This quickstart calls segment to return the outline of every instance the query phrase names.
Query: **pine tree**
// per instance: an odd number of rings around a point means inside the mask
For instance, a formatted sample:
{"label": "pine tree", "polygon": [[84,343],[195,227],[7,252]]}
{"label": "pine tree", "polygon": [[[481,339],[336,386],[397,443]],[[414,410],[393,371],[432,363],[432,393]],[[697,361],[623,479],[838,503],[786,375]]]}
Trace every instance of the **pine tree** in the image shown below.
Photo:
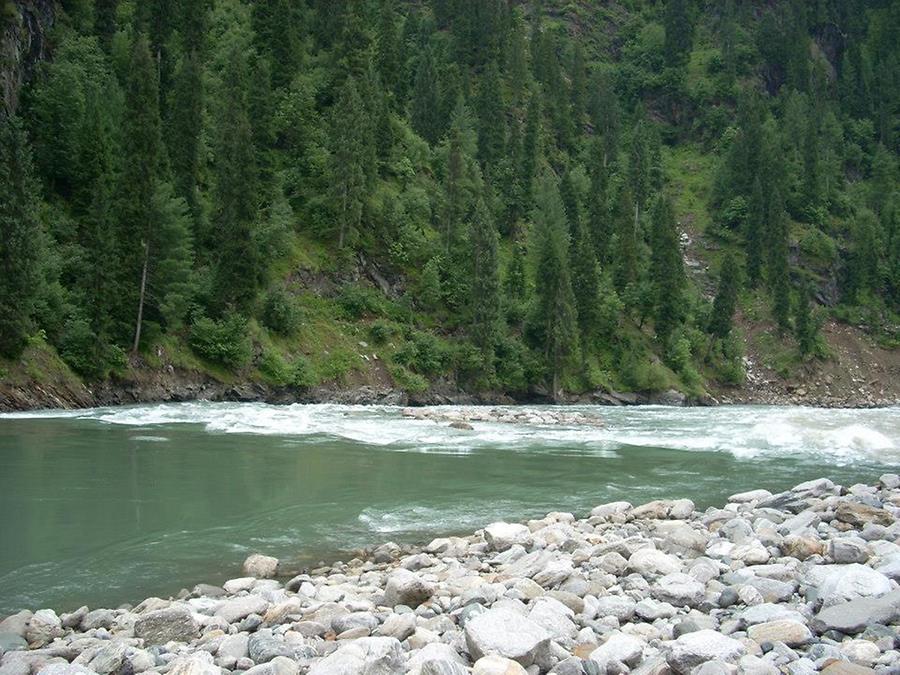
{"label": "pine tree", "polygon": [[775,204],[768,214],[770,232],[770,257],[768,265],[769,274],[768,279],[773,298],[772,312],[780,334],[786,333],[790,327],[790,280],[789,275],[787,218],[777,196],[773,200]]}
{"label": "pine tree", "polygon": [[567,365],[578,357],[578,326],[577,311],[569,273],[568,242],[566,218],[556,179],[549,172],[539,180],[534,216],[535,238],[534,252],[536,261],[535,272],[535,299],[529,324],[529,332],[536,345],[543,354],[551,374],[553,398],[557,397],[560,390],[560,379]]}
{"label": "pine tree", "polygon": [[157,72],[157,67],[150,53],[150,42],[142,33],[136,39],[133,46],[126,92],[126,105],[123,137],[125,160],[121,184],[123,210],[118,239],[123,248],[121,259],[122,267],[122,298],[126,307],[136,307],[137,316],[134,325],[132,350],[136,352],[140,344],[150,260],[155,251],[151,249],[157,234],[154,218],[153,201],[163,160]]}
{"label": "pine tree", "polygon": [[576,236],[570,252],[572,271],[572,284],[576,305],[581,344],[583,353],[587,351],[590,341],[598,331],[600,322],[600,300],[599,296],[600,274],[591,233],[582,221],[578,220],[576,226]]}
{"label": "pine tree", "polygon": [[12,358],[19,355],[31,330],[31,317],[39,291],[39,268],[43,252],[42,245],[43,238],[37,212],[38,192],[32,173],[31,156],[25,134],[18,120],[0,112],[0,354]]}
{"label": "pine tree", "polygon": [[540,139],[542,119],[542,106],[540,92],[534,92],[529,103],[522,147],[522,156],[519,160],[519,179],[523,188],[523,200],[527,208],[531,205],[538,158],[540,154]]}
{"label": "pine tree", "polygon": [[852,302],[856,302],[861,294],[878,290],[879,282],[879,270],[878,220],[873,212],[864,208],[855,218],[850,231],[851,236],[846,269],[845,296]]}
{"label": "pine tree", "polygon": [[525,259],[526,255],[525,242],[520,239],[513,239],[512,254],[503,281],[504,300],[503,305],[506,310],[507,321],[514,326],[519,326],[524,316],[525,305],[528,293]]}
{"label": "pine tree", "polygon": [[628,179],[634,202],[634,227],[638,228],[640,221],[640,214],[649,195],[651,185],[650,170],[650,161],[647,137],[648,133],[646,123],[642,117],[633,130],[629,156],[628,173]]}
{"label": "pine tree", "polygon": [[608,173],[605,162],[606,157],[603,138],[595,138],[591,145],[589,157],[590,190],[587,200],[587,209],[588,229],[592,239],[596,257],[601,264],[608,262],[610,253],[610,243],[612,235],[611,221],[608,204]]}
{"label": "pine tree", "polygon": [[811,302],[810,303],[811,290],[808,283],[804,283],[798,288],[794,311],[794,330],[799,352],[803,356],[807,356],[814,351],[817,339],[818,328],[812,315]]}
{"label": "pine tree", "polygon": [[756,288],[761,278],[764,259],[764,248],[766,224],[766,206],[761,180],[757,176],[754,180],[748,215],[745,225],[745,245],[747,265],[747,280],[750,288]]}
{"label": "pine tree", "polygon": [[411,119],[412,125],[416,132],[433,145],[438,141],[442,128],[442,122],[440,118],[440,100],[438,79],[432,49],[428,48],[421,55],[415,77],[415,82],[413,87],[411,109]]}
{"label": "pine tree", "polygon": [[488,209],[483,199],[478,198],[470,225],[470,234],[472,273],[470,304],[473,340],[483,356],[485,366],[489,371],[493,371],[494,348],[500,327],[501,315],[500,281],[498,262],[498,235]]}
{"label": "pine tree", "polygon": [[608,170],[616,161],[619,145],[619,135],[620,115],[619,104],[608,72],[602,71],[592,79],[592,92],[589,103],[589,113],[596,137],[599,139],[599,144],[602,149],[602,167]]}
{"label": "pine tree", "polygon": [[666,345],[672,333],[683,318],[683,290],[685,281],[682,256],[671,203],[664,197],[659,197],[654,206],[652,218],[651,249],[651,277],[654,287],[654,314],[656,333],[661,344]]}
{"label": "pine tree", "polygon": [[724,340],[730,336],[733,326],[733,317],[735,312],[740,281],[740,269],[734,255],[729,251],[722,260],[719,276],[718,288],[713,304],[712,313],[710,317],[709,330],[710,334],[716,338]]}
{"label": "pine tree", "polygon": [[478,131],[478,157],[484,167],[490,170],[494,168],[499,161],[504,151],[506,131],[504,104],[502,98],[502,90],[499,72],[496,62],[491,61],[488,65],[480,83],[477,101]]}
{"label": "pine tree", "polygon": [[199,55],[195,50],[184,55],[176,70],[172,99],[169,107],[171,114],[168,126],[169,154],[177,194],[184,199],[188,206],[195,225],[195,232],[199,232],[202,216],[198,193],[201,166],[200,147],[204,108],[204,78]]}
{"label": "pine tree", "polygon": [[246,309],[254,298],[260,275],[261,262],[253,240],[253,229],[257,217],[259,178],[248,97],[248,65],[245,55],[236,44],[229,51],[227,58],[228,76],[224,81],[216,125],[215,162],[214,167],[216,212],[214,218],[218,256],[216,275],[216,295],[221,308]]}
{"label": "pine tree", "polygon": [[680,65],[685,62],[690,52],[692,44],[693,28],[688,11],[688,0],[669,0],[665,5],[664,15],[665,35],[665,51],[667,64],[674,65]]}
{"label": "pine tree", "polygon": [[357,232],[361,222],[365,195],[366,179],[366,168],[363,163],[366,156],[366,140],[364,135],[368,124],[360,97],[354,79],[351,77],[346,80],[332,113],[331,136],[331,156],[330,173],[338,224],[338,248],[343,248],[347,237]]}
{"label": "pine tree", "polygon": [[635,283],[638,277],[638,247],[637,232],[634,217],[634,210],[633,199],[627,185],[621,183],[616,186],[614,206],[612,217],[615,228],[615,244],[612,255],[614,283],[619,293],[623,293],[627,287]]}
{"label": "pine tree", "polygon": [[377,64],[381,79],[388,91],[394,95],[394,101],[402,101],[406,93],[403,86],[404,46],[401,36],[395,0],[386,0],[380,3],[378,28],[377,33]]}
{"label": "pine tree", "polygon": [[188,311],[192,297],[192,282],[191,277],[193,254],[190,216],[187,204],[184,199],[176,196],[171,185],[167,183],[160,183],[154,196],[154,216],[158,223],[159,233],[155,263],[149,282],[149,296],[155,298],[168,331],[174,332],[180,329]]}

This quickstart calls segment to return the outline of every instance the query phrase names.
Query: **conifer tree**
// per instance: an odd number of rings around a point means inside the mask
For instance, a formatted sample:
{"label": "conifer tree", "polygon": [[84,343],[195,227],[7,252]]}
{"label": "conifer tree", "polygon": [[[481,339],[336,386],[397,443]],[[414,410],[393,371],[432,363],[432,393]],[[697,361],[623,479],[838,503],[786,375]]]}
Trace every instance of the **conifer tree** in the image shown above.
{"label": "conifer tree", "polygon": [[122,247],[122,298],[126,307],[135,307],[137,316],[134,325],[132,350],[136,352],[140,344],[150,260],[156,252],[151,249],[157,234],[157,224],[154,219],[153,200],[163,160],[157,72],[157,68],[150,52],[150,43],[145,35],[139,34],[133,45],[126,92],[126,104],[123,139],[126,159],[121,182],[123,216],[120,222],[119,240]]}
{"label": "conifer tree", "polygon": [[600,322],[600,300],[599,296],[600,280],[600,272],[595,252],[592,235],[581,219],[576,222],[576,234],[570,253],[572,272],[572,283],[576,306],[583,355],[587,351],[589,343],[597,332]]}
{"label": "conifer tree", "polygon": [[684,63],[691,49],[692,44],[693,28],[688,11],[687,0],[670,0],[665,4],[664,13],[665,37],[665,51],[667,63],[671,65],[680,65]]}
{"label": "conifer tree", "polygon": [[551,375],[553,398],[557,397],[560,390],[560,380],[567,365],[578,357],[578,334],[577,311],[569,273],[568,240],[566,218],[556,179],[548,172],[539,181],[533,218],[535,230],[535,300],[529,324],[531,338],[543,354]]}
{"label": "conifer tree", "polygon": [[628,171],[628,178],[633,199],[634,213],[634,225],[636,229],[639,225],[640,214],[649,195],[651,186],[649,150],[648,146],[646,122],[641,118],[633,130],[629,156]]}
{"label": "conifer tree", "polygon": [[412,93],[411,116],[412,127],[432,145],[438,141],[442,128],[442,122],[440,118],[440,101],[438,79],[432,49],[426,48],[420,57]]}
{"label": "conifer tree", "polygon": [[760,281],[764,262],[764,248],[766,225],[766,204],[761,181],[758,176],[754,180],[748,215],[745,225],[745,245],[747,265],[747,280],[750,287],[755,288]]}
{"label": "conifer tree", "polygon": [[619,146],[619,137],[620,115],[619,104],[609,74],[605,71],[600,71],[592,81],[592,91],[589,103],[589,113],[596,135],[600,140],[599,144],[602,149],[602,165],[607,171],[615,161]]}
{"label": "conifer tree", "polygon": [[780,333],[785,334],[790,329],[790,286],[788,252],[787,218],[784,210],[777,205],[778,201],[776,196],[776,207],[769,212],[769,227],[771,231],[770,244],[769,274],[768,279],[773,298],[772,313]]}
{"label": "conifer tree", "polygon": [[801,356],[807,356],[814,351],[817,338],[817,326],[813,317],[810,298],[811,290],[808,283],[804,283],[797,289],[796,302],[794,308],[794,333]]}
{"label": "conifer tree", "polygon": [[591,145],[589,157],[590,190],[587,200],[587,212],[588,226],[597,259],[601,264],[608,262],[609,258],[612,233],[611,221],[608,203],[608,172],[605,164],[606,156],[603,138],[595,138]]}
{"label": "conifer tree", "polygon": [[198,51],[193,50],[183,56],[176,70],[168,127],[169,153],[177,195],[184,199],[195,224],[195,232],[199,232],[201,219],[201,210],[199,202],[198,187],[201,166],[200,143],[204,109],[204,79]]}
{"label": "conifer tree", "polygon": [[478,131],[478,156],[483,166],[490,169],[495,168],[504,151],[506,130],[505,125],[505,116],[499,72],[496,62],[492,61],[488,65],[480,83],[477,101]]}
{"label": "conifer tree", "polygon": [[470,235],[472,274],[470,305],[473,341],[483,355],[485,367],[493,371],[494,348],[500,327],[501,315],[500,280],[498,262],[498,235],[490,214],[483,198],[479,198],[476,203],[470,226]]}
{"label": "conifer tree", "polygon": [[661,344],[666,345],[670,336],[683,316],[683,289],[685,281],[682,256],[671,203],[667,198],[660,196],[654,206],[652,218],[651,249],[651,277],[654,287],[654,314],[656,334]]}
{"label": "conifer tree", "polygon": [[32,328],[30,321],[39,290],[39,270],[42,254],[42,234],[37,211],[38,193],[32,173],[31,158],[25,134],[17,119],[0,112],[0,354],[11,358],[19,355]]}
{"label": "conifer tree", "polygon": [[330,171],[335,207],[338,223],[338,248],[343,248],[347,237],[358,231],[362,217],[366,184],[366,169],[364,162],[367,155],[365,134],[368,124],[362,102],[354,79],[350,76],[345,83],[332,113],[331,136],[331,156]]}
{"label": "conifer tree", "polygon": [[522,156],[519,160],[519,179],[523,187],[524,201],[526,207],[531,205],[537,163],[540,152],[540,141],[542,114],[540,94],[537,90],[532,96],[528,107],[526,124],[522,147]]}
{"label": "conifer tree", "polygon": [[223,83],[217,121],[214,170],[215,180],[215,222],[218,256],[216,275],[216,295],[221,308],[246,309],[254,298],[260,274],[260,261],[253,237],[253,229],[257,217],[259,179],[248,98],[248,66],[246,56],[236,43],[229,51],[227,57],[227,77]]}
{"label": "conifer tree", "polygon": [[634,218],[634,202],[627,184],[620,183],[616,186],[614,207],[612,217],[615,228],[615,245],[612,256],[614,281],[617,290],[621,293],[630,285],[636,283],[638,276],[638,243],[636,226]]}
{"label": "conifer tree", "polygon": [[519,326],[524,317],[523,313],[528,292],[525,261],[526,255],[525,242],[521,239],[514,239],[512,247],[512,254],[503,279],[504,300],[503,305],[506,311],[507,322],[514,326]]}
{"label": "conifer tree", "polygon": [[730,336],[733,326],[733,317],[735,312],[740,281],[740,269],[734,255],[730,252],[723,257],[720,269],[717,293],[714,299],[712,313],[710,317],[709,330],[710,334],[716,338],[724,340]]}

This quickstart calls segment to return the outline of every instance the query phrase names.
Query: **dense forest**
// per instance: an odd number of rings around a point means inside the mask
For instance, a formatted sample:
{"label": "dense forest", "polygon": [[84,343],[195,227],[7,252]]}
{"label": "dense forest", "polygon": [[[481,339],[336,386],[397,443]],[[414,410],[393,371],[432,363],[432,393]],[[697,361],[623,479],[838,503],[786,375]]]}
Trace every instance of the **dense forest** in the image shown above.
{"label": "dense forest", "polygon": [[[702,391],[708,382],[740,384],[744,376],[744,322],[763,323],[784,367],[830,356],[818,329],[827,316],[863,327],[882,344],[897,346],[900,305],[900,200],[897,159],[900,148],[900,3],[896,0],[305,0],[65,0],[58,4],[46,59],[36,67],[15,109],[0,114],[0,350],[9,364],[27,350],[48,350],[88,381],[164,364],[302,390],[322,382],[343,383],[378,366],[399,388],[419,392],[438,379],[472,391],[557,394],[601,389]],[[21,21],[18,3],[6,1],[0,23]],[[690,252],[701,238],[705,263],[698,266]]]}

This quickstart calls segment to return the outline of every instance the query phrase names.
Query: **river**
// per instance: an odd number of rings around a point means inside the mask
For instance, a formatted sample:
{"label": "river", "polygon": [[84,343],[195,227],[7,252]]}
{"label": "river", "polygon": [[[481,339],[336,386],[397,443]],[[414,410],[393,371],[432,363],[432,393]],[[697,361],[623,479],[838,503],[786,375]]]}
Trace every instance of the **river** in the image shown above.
{"label": "river", "polygon": [[240,574],[240,562],[251,552],[265,552],[299,566],[338,556],[353,548],[388,541],[425,541],[437,534],[470,532],[495,519],[522,520],[559,509],[582,514],[597,504],[622,498],[637,504],[655,498],[690,497],[701,507],[721,504],[730,493],[754,488],[781,489],[823,475],[845,485],[871,481],[900,465],[900,408],[852,410],[749,406],[709,408],[572,408],[603,415],[604,428],[475,423],[472,431],[402,417],[399,408],[328,405],[274,405],[197,402],[0,415],[0,615],[22,608],[52,607],[61,610],[135,603],[151,595],[170,596],[199,582],[217,583]]}

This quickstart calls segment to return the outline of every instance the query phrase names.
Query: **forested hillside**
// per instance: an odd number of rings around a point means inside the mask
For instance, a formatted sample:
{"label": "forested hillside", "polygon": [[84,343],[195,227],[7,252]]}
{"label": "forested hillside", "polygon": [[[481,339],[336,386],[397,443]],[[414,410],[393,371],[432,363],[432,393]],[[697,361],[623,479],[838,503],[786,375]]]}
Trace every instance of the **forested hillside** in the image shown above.
{"label": "forested hillside", "polygon": [[[819,328],[827,320],[853,324],[886,349],[897,349],[900,305],[900,200],[897,159],[900,146],[900,3],[896,0],[618,0],[419,0],[68,0],[53,6],[54,22],[16,103],[0,114],[0,376],[41,378],[66,367],[88,382],[128,378],[140,371],[198,372],[225,382],[256,381],[298,393],[318,385],[389,384],[414,393],[438,383],[468,391],[557,397],[560,392],[679,390],[697,396],[713,387],[743,384],[748,348],[781,374],[833,355]],[[27,2],[3,2],[4,33],[26,29]]]}

